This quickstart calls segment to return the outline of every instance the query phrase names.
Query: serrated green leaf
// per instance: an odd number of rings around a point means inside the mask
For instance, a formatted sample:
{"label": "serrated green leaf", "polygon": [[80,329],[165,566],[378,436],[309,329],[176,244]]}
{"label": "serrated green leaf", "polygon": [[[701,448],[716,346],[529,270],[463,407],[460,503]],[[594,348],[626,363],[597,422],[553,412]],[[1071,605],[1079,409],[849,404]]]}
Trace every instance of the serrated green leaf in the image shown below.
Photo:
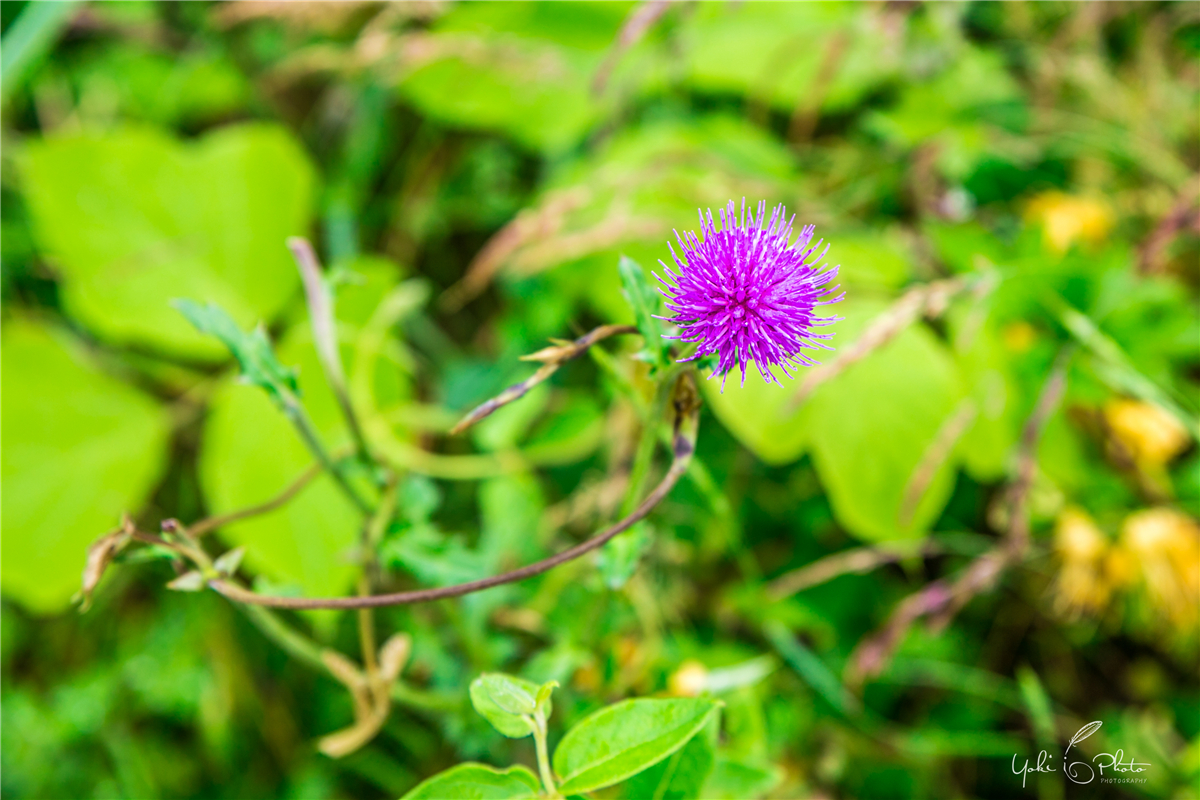
{"label": "serrated green leaf", "polygon": [[521,800],[538,797],[541,787],[535,774],[524,766],[515,766],[502,770],[478,763],[464,763],[429,778],[403,796],[400,800]]}
{"label": "serrated green leaf", "polygon": [[0,509],[0,555],[3,593],[42,614],[62,610],[79,587],[87,545],[115,527],[123,511],[137,513],[162,473],[171,421],[165,409],[148,396],[102,372],[70,335],[15,318],[4,321],[0,366],[4,390],[0,397],[0,423],[4,438],[0,456],[4,497]]}
{"label": "serrated green leaf", "polygon": [[563,779],[560,789],[564,794],[581,794],[623,781],[661,761],[680,749],[718,713],[720,702],[690,697],[686,699],[641,699],[627,700],[602,709],[586,718],[567,732],[553,754],[554,771]]}
{"label": "serrated green leaf", "polygon": [[223,343],[238,362],[246,381],[263,389],[278,403],[282,403],[285,396],[298,392],[296,371],[281,364],[275,354],[270,342],[261,326],[249,332],[243,331],[224,309],[211,302],[203,306],[189,299],[177,299],[171,303],[199,332],[213,336]]}
{"label": "serrated green leaf", "polygon": [[662,324],[654,315],[662,316],[664,311],[659,294],[650,283],[644,270],[639,264],[623,254],[618,261],[618,270],[621,280],[623,293],[633,312],[637,326],[644,340],[644,351],[647,355],[647,361],[658,368],[663,368],[669,361],[669,342],[663,338]]}

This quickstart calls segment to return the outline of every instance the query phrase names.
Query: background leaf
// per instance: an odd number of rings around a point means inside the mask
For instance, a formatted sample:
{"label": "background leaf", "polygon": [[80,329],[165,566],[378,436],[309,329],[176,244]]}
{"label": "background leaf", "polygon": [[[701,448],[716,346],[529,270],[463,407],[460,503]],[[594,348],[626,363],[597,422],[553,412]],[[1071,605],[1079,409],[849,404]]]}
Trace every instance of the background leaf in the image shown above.
{"label": "background leaf", "polygon": [[40,614],[61,611],[79,588],[87,545],[116,527],[122,512],[138,513],[163,471],[171,422],[166,410],[151,398],[101,371],[68,334],[25,321],[7,320],[0,344],[6,389],[0,402],[4,440],[2,454],[4,497],[2,511],[3,592]]}
{"label": "background leaf", "polygon": [[151,128],[130,128],[99,136],[75,136],[31,142],[22,167],[36,239],[63,276],[63,301],[72,315],[104,339],[147,346],[178,355],[218,358],[222,350],[193,330],[167,303],[180,296],[218,303],[243,327],[275,318],[298,287],[298,274],[283,243],[288,236],[305,235],[315,177],[307,158],[288,132],[274,126],[248,125],[225,128],[192,144],[179,142]]}

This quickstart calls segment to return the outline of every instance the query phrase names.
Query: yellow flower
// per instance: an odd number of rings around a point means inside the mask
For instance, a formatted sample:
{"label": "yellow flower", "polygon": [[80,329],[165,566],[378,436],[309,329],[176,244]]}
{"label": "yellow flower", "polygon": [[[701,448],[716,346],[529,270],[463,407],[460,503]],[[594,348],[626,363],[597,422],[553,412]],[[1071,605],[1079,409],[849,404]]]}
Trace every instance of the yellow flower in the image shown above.
{"label": "yellow flower", "polygon": [[1055,531],[1055,548],[1062,565],[1055,582],[1055,606],[1060,614],[1071,617],[1099,611],[1106,605],[1110,596],[1112,585],[1108,578],[1107,557],[1110,548],[1105,536],[1086,512],[1074,507],[1068,507],[1059,514]]}
{"label": "yellow flower", "polygon": [[1107,205],[1096,199],[1068,195],[1057,191],[1049,191],[1034,197],[1025,209],[1027,218],[1042,223],[1045,240],[1052,250],[1059,253],[1066,252],[1076,241],[1099,242],[1106,237],[1113,224],[1112,215]]}
{"label": "yellow flower", "polygon": [[1166,464],[1188,446],[1189,436],[1182,424],[1171,415],[1156,405],[1135,400],[1122,399],[1110,401],[1105,407],[1104,415],[1113,436],[1132,456],[1138,465],[1157,466]]}
{"label": "yellow flower", "polygon": [[1137,561],[1150,603],[1171,623],[1178,628],[1191,629],[1200,624],[1200,523],[1171,508],[1156,508],[1135,512],[1127,517],[1122,528],[1122,542]]}
{"label": "yellow flower", "polygon": [[668,678],[668,689],[670,694],[683,697],[695,697],[704,691],[707,685],[707,670],[703,664],[695,660],[687,660],[681,664],[675,672]]}

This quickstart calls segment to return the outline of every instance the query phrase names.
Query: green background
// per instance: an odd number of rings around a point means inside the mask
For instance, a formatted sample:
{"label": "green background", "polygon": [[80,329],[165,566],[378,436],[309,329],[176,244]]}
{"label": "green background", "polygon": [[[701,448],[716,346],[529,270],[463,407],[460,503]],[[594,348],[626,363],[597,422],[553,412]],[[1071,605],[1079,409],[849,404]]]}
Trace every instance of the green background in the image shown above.
{"label": "green background", "polygon": [[[1104,721],[1086,754],[1122,749],[1152,766],[1142,786],[1088,786],[1088,797],[1194,798],[1200,774],[1200,645],[1197,529],[1183,525],[1163,563],[1134,552],[1132,574],[1182,581],[1184,598],[1165,608],[1147,577],[1128,580],[1097,606],[1064,611],[1063,510],[1082,508],[1114,549],[1132,512],[1166,505],[1196,518],[1200,488],[1196,414],[1200,385],[1200,224],[1194,223],[1200,151],[1200,18],[1187,3],[683,3],[668,5],[636,42],[618,48],[627,19],[654,7],[625,3],[3,3],[2,226],[2,792],[7,797],[397,798],[429,775],[465,760],[534,765],[532,740],[506,740],[470,709],[466,686],[485,670],[558,681],[550,740],[603,704],[679,691],[680,665],[702,663],[725,705],[704,796],[794,798],[1064,797],[1061,778],[1020,780],[1010,768],[1044,747],[1058,754],[1079,724]],[[405,678],[415,691],[366,748],[337,761],[316,753],[315,739],[350,723],[351,700],[338,684],[285,655],[222,597],[166,591],[173,572],[161,559],[114,568],[84,616],[71,607],[88,545],[129,514],[148,531],[170,516],[188,522],[268,500],[312,463],[302,443],[262,391],[241,381],[222,346],[195,332],[170,301],[217,302],[245,329],[262,324],[297,381],[316,428],[335,449],[351,441],[312,344],[299,277],[283,241],[307,235],[337,279],[337,327],[354,400],[403,476],[400,521],[380,545],[387,586],[402,588],[473,580],[557,551],[616,518],[638,430],[636,402],[648,385],[636,337],[615,338],[463,437],[445,435],[456,416],[533,371],[517,357],[602,324],[634,322],[616,267],[622,253],[655,270],[674,234],[697,228],[696,211],[742,199],[783,203],[828,242],[845,291],[834,343],[842,352],[911,285],[959,276],[979,287],[913,324],[793,408],[795,386],[706,382],[697,456],[712,480],[684,480],[648,521],[603,553],[516,585],[455,601],[380,611],[379,628],[415,638]],[[1002,536],[1019,435],[1056,358],[1069,352],[1065,398],[1046,423],[1029,502],[1034,538],[1022,561],[942,628],[914,625],[881,675],[854,683],[850,657],[902,599],[937,579],[951,579]],[[246,546],[243,574],[265,591],[331,596],[353,591],[357,514],[329,477],[320,477],[284,509],[221,529],[218,547]],[[1120,399],[1154,403],[1182,432],[1166,457],[1140,457],[1109,414]],[[832,554],[864,546],[893,558],[779,598],[770,580]],[[287,617],[320,643],[357,653],[354,616],[328,612]],[[634,797],[646,788],[632,780],[597,796]],[[383,300],[403,295],[405,307],[389,318]],[[939,447],[957,413],[968,424]]]}

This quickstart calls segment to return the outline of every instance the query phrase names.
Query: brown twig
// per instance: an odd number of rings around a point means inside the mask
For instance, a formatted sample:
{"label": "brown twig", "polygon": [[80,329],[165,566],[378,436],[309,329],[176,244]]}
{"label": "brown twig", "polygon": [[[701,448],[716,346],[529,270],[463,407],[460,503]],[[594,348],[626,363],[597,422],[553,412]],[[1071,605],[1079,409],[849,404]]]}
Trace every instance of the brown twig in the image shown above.
{"label": "brown twig", "polygon": [[[819,585],[846,574],[863,574],[881,566],[900,560],[911,553],[898,550],[888,550],[872,547],[861,547],[833,554],[786,573],[774,579],[766,588],[767,597],[772,601],[777,601],[809,588]],[[941,546],[934,542],[928,542],[915,551],[918,556],[929,556],[941,552]]]}
{"label": "brown twig", "polygon": [[789,403],[789,410],[795,410],[808,398],[819,385],[837,376],[853,364],[861,360],[899,335],[922,314],[937,316],[944,310],[949,300],[972,284],[964,278],[953,278],[934,282],[912,288],[867,325],[856,341],[828,363],[810,370]]}
{"label": "brown twig", "polygon": [[597,71],[592,84],[592,92],[597,95],[602,94],[613,69],[626,51],[639,41],[654,24],[670,7],[668,0],[647,0],[632,10],[623,25],[610,51]]}
{"label": "brown twig", "polygon": [[351,609],[388,606],[426,602],[465,595],[508,583],[512,583],[540,574],[595,550],[645,517],[671,490],[686,470],[694,452],[699,408],[699,398],[691,372],[684,372],[677,381],[672,399],[675,415],[672,449],[674,458],[665,476],[632,513],[590,539],[551,557],[503,574],[475,581],[444,587],[363,597],[319,598],[297,598],[266,596],[245,589],[223,578],[215,578],[208,581],[209,586],[233,601],[279,608],[302,609]]}
{"label": "brown twig", "polygon": [[1157,274],[1161,272],[1163,267],[1163,253],[1178,234],[1189,227],[1200,233],[1200,207],[1197,202],[1200,191],[1200,175],[1194,175],[1187,181],[1175,204],[1140,246],[1138,262],[1139,270],[1143,275]]}
{"label": "brown twig", "polygon": [[476,407],[452,428],[450,434],[456,435],[490,415],[500,408],[523,397],[527,392],[550,377],[565,363],[579,356],[595,343],[612,336],[639,332],[635,326],[621,325],[603,325],[573,341],[558,341],[555,345],[522,357],[522,360],[543,362],[543,366],[527,379],[506,389],[495,397]]}
{"label": "brown twig", "polygon": [[935,581],[901,601],[882,628],[864,639],[852,654],[847,667],[847,681],[856,684],[881,672],[909,628],[922,617],[929,617],[933,629],[942,629],[972,597],[994,588],[1004,570],[1023,559],[1029,540],[1028,498],[1036,472],[1037,446],[1046,422],[1057,406],[1065,389],[1067,364],[1075,349],[1068,347],[1060,355],[1042,388],[1032,413],[1026,421],[1018,444],[1016,473],[1007,495],[1010,514],[1008,528],[1000,544],[976,558],[952,583],[944,580]]}

